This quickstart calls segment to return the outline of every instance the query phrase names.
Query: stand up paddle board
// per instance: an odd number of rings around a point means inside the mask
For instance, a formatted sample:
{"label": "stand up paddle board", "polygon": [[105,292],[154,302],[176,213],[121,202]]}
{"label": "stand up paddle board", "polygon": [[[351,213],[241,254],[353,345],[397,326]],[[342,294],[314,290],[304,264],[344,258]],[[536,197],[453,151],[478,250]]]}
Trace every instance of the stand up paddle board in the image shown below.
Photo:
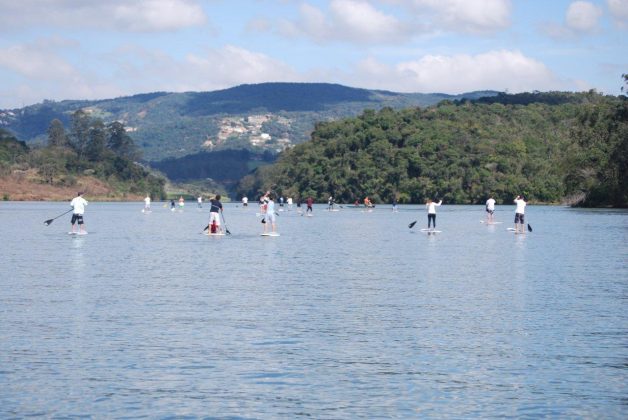
{"label": "stand up paddle board", "polygon": [[443,232],[439,230],[425,229],[421,229],[420,231],[424,233],[430,234],[433,233],[441,233]]}
{"label": "stand up paddle board", "polygon": [[223,233],[213,233],[203,232],[204,235],[209,236],[224,236],[227,234]]}
{"label": "stand up paddle board", "polygon": [[260,236],[278,237],[281,235],[278,233],[263,233]]}
{"label": "stand up paddle board", "polygon": [[86,235],[89,233],[87,232],[68,232],[68,235],[72,235],[79,236]]}
{"label": "stand up paddle board", "polygon": [[504,223],[500,221],[494,222],[487,222],[484,220],[480,220],[480,224],[481,223],[489,225],[501,224]]}

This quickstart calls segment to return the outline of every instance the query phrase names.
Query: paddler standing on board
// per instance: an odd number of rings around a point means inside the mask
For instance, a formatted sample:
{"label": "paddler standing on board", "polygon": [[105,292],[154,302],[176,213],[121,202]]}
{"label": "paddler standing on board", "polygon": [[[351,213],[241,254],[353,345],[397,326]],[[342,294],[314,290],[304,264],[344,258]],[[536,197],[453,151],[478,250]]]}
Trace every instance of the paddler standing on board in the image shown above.
{"label": "paddler standing on board", "polygon": [[78,192],[77,196],[71,200],[70,206],[73,208],[73,212],[71,220],[71,232],[76,234],[75,227],[75,223],[78,223],[78,233],[86,234],[83,218],[85,207],[89,203],[82,197],[83,193],[82,192]]}
{"label": "paddler standing on board", "polygon": [[429,230],[432,223],[433,225],[432,231],[433,230],[435,230],[436,226],[436,206],[440,206],[442,204],[442,200],[441,200],[437,203],[433,201],[429,198],[426,203],[426,207],[428,212],[428,228]]}
{"label": "paddler standing on board", "polygon": [[264,200],[265,206],[265,219],[266,223],[264,223],[264,233],[267,233],[268,224],[272,225],[271,226],[272,233],[276,233],[276,218],[274,206],[273,194],[269,192],[265,196]]}
{"label": "paddler standing on board", "polygon": [[495,204],[496,202],[494,198],[490,195],[488,200],[486,202],[487,224],[491,224],[494,222],[494,218]]}
{"label": "paddler standing on board", "polygon": [[514,202],[516,205],[515,217],[514,221],[515,227],[515,233],[525,234],[524,222],[524,218],[525,208],[527,204],[523,195],[519,195],[515,198]]}
{"label": "paddler standing on board", "polygon": [[209,221],[210,231],[211,234],[220,234],[222,233],[220,217],[220,213],[223,211],[223,207],[220,201],[221,199],[221,195],[217,194],[214,199],[210,199],[210,205],[211,203],[210,212],[210,217]]}

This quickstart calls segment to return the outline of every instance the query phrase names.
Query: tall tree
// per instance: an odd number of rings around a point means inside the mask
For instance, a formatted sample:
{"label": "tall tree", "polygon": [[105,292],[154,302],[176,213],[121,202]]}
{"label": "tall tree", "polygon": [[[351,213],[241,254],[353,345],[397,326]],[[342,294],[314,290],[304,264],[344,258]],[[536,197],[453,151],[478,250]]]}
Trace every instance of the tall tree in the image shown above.
{"label": "tall tree", "polygon": [[137,160],[139,157],[139,152],[132,139],[127,133],[124,124],[116,121],[109,124],[107,128],[108,134],[108,148],[116,154],[117,156],[132,160]]}
{"label": "tall tree", "polygon": [[105,155],[105,147],[107,134],[105,125],[101,119],[98,119],[93,122],[89,132],[89,139],[86,148],[86,155],[89,160],[97,162],[103,159]]}
{"label": "tall tree", "polygon": [[87,113],[81,109],[78,109],[72,116],[72,126],[70,136],[72,145],[76,151],[80,160],[83,157],[89,140],[89,136],[91,121]]}
{"label": "tall tree", "polygon": [[68,141],[64,126],[62,122],[58,119],[53,119],[50,124],[47,131],[48,139],[48,147],[64,147],[68,145]]}

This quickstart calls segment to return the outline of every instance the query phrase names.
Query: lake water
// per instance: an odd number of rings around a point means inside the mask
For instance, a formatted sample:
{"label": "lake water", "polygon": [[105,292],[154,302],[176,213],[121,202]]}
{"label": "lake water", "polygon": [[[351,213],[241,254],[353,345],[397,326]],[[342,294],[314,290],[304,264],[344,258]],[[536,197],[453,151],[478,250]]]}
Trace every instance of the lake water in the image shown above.
{"label": "lake water", "polygon": [[[628,417],[628,211],[577,210],[558,207],[528,206],[526,217],[534,231],[523,236],[510,233],[515,206],[498,206],[495,218],[506,223],[489,227],[478,222],[485,216],[482,206],[446,206],[438,208],[437,224],[442,233],[429,236],[418,231],[428,222],[423,207],[402,205],[399,213],[381,207],[370,213],[344,207],[340,212],[327,212],[319,205],[310,219],[284,210],[278,218],[279,238],[259,237],[262,228],[255,204],[247,209],[231,204],[224,207],[230,236],[210,237],[200,234],[208,219],[208,207],[199,210],[189,203],[183,212],[173,212],[156,202],[150,215],[141,213],[142,203],[90,203],[84,216],[89,236],[69,236],[69,214],[44,227],[43,221],[66,211],[68,203],[0,203],[0,418],[36,416],[117,418],[156,417],[286,418],[479,417]],[[407,224],[419,220],[412,230]]]}

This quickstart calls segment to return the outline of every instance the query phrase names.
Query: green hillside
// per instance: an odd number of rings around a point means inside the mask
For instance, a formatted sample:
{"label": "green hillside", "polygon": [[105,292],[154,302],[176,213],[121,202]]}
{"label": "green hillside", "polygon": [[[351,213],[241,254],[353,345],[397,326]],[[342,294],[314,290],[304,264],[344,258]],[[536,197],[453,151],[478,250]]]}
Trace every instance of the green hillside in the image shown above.
{"label": "green hillside", "polygon": [[[123,123],[146,160],[154,161],[208,151],[245,148],[255,152],[269,151],[276,153],[288,146],[301,143],[308,140],[315,123],[359,115],[365,109],[400,108],[432,105],[444,99],[474,98],[495,94],[495,92],[475,92],[456,96],[441,94],[407,94],[352,88],[335,84],[315,83],[264,83],[253,85],[244,85],[219,91],[175,93],[158,92],[104,100],[83,100],[49,101],[19,109],[0,111],[0,125],[28,143],[45,143],[48,126],[53,119],[58,119],[66,127],[70,126],[72,114],[81,108],[93,118],[100,118],[106,124],[116,121]],[[265,139],[262,134],[269,134]]]}
{"label": "green hillside", "polygon": [[500,202],[511,202],[514,195],[521,194],[536,202],[577,202],[588,205],[606,205],[625,206],[628,202],[627,181],[628,131],[626,98],[606,96],[591,92],[578,94],[564,93],[531,93],[499,96],[475,101],[444,101],[433,107],[396,110],[390,108],[362,113],[359,117],[318,124],[309,141],[283,153],[276,164],[258,169],[255,174],[245,177],[239,185],[238,193],[255,196],[268,188],[286,196],[301,197],[311,195],[322,201],[331,194],[341,202],[352,202],[367,195],[377,202],[390,202],[396,195],[400,202],[418,203],[430,198],[441,198],[448,203],[483,203],[491,193]]}

